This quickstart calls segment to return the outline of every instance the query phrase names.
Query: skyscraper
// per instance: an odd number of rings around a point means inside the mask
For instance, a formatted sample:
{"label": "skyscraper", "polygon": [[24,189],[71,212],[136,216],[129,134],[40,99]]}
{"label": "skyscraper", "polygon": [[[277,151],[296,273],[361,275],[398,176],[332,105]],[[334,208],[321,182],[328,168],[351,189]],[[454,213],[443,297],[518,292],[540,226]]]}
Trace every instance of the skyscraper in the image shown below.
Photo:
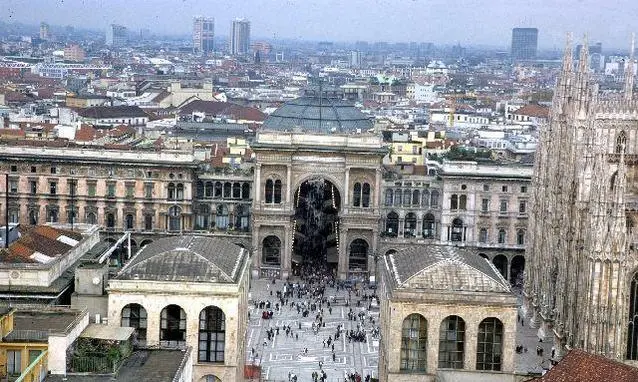
{"label": "skyscraper", "polygon": [[126,27],[119,25],[115,24],[111,24],[107,29],[106,38],[106,45],[114,47],[117,47],[125,45],[128,39],[128,32]]}
{"label": "skyscraper", "polygon": [[214,51],[214,19],[200,16],[194,17],[193,26],[193,53],[206,53]]}
{"label": "skyscraper", "polygon": [[533,59],[536,57],[538,40],[538,28],[513,28],[512,33],[511,55],[513,59]]}
{"label": "skyscraper", "polygon": [[250,45],[250,22],[244,19],[237,19],[232,22],[230,41],[230,45],[229,49],[231,55],[244,55],[248,53]]}

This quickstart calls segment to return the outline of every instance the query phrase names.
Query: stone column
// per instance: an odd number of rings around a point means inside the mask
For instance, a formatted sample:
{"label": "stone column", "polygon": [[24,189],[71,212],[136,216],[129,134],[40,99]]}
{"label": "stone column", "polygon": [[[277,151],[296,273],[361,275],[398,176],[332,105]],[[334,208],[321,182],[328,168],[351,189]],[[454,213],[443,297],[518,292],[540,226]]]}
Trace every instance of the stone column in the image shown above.
{"label": "stone column", "polygon": [[285,247],[283,253],[283,257],[281,260],[281,270],[280,279],[286,279],[290,275],[292,250],[291,247],[291,223],[287,223],[284,229],[284,233],[285,237],[282,244],[286,246]]}
{"label": "stone column", "polygon": [[348,207],[349,205],[349,187],[350,181],[349,177],[350,167],[346,167],[345,172],[345,181],[343,189],[344,194],[342,199],[343,201],[343,206],[341,207]]}
{"label": "stone column", "polygon": [[253,228],[252,241],[252,254],[253,260],[252,258],[251,273],[253,278],[258,278],[260,273],[259,271],[261,264],[262,252],[260,246],[260,224],[257,222]]}
{"label": "stone column", "polygon": [[162,307],[149,307],[150,303],[144,306],[147,312],[147,337],[146,342],[147,346],[159,345],[160,331],[160,315]]}
{"label": "stone column", "polygon": [[381,172],[380,168],[377,168],[375,174],[375,179],[374,200],[374,205],[375,209],[376,209],[380,208],[381,198]]}
{"label": "stone column", "polygon": [[254,196],[255,204],[259,206],[261,199],[261,192],[262,188],[261,183],[261,164],[257,164],[256,166],[254,182],[253,189],[254,187]]}
{"label": "stone column", "polygon": [[292,170],[291,165],[287,165],[286,178],[286,202],[289,207],[291,204],[292,196],[291,198],[292,190],[291,180],[292,174]]}
{"label": "stone column", "polygon": [[464,364],[464,370],[476,370],[476,353],[477,347],[478,329],[479,321],[473,320],[467,320],[465,327],[465,341]]}
{"label": "stone column", "polygon": [[347,255],[348,257],[347,240],[347,228],[341,228],[339,235],[339,240],[338,267],[337,271],[338,271],[337,277],[342,280],[344,280],[347,278],[348,270],[348,260]]}
{"label": "stone column", "polygon": [[536,307],[533,307],[533,311],[530,321],[529,319],[529,324],[530,328],[539,328],[540,325],[542,321],[542,319]]}

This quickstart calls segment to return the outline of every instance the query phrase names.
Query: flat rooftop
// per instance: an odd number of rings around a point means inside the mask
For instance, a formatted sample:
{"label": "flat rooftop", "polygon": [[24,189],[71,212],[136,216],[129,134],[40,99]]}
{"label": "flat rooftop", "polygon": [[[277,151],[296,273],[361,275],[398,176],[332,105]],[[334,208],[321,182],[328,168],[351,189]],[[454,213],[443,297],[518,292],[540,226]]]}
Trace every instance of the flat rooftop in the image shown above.
{"label": "flat rooftop", "polygon": [[78,375],[67,374],[66,376],[60,375],[48,375],[45,381],[48,382],[96,382],[119,381],[151,382],[166,381],[172,381],[176,375],[182,372],[182,365],[184,358],[188,356],[189,349],[184,350],[164,349],[136,350],[123,364],[116,376],[110,375],[92,375],[88,374]]}
{"label": "flat rooftop", "polygon": [[50,307],[48,306],[23,308],[16,306],[16,311],[14,314],[14,330],[5,337],[5,341],[47,341],[48,337],[50,333],[67,333],[85,313],[84,311],[62,307]]}

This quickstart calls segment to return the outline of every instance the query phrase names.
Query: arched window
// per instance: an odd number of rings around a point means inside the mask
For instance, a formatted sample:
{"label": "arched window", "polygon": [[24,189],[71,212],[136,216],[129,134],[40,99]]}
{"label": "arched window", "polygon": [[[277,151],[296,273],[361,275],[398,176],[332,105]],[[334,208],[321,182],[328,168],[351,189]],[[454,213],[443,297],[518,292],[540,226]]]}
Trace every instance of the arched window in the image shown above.
{"label": "arched window", "polygon": [[213,197],[213,183],[211,182],[206,182],[205,185],[205,190],[204,194],[206,198],[209,198]]}
{"label": "arched window", "polygon": [[432,208],[436,208],[438,207],[439,197],[439,192],[438,190],[434,190],[431,192],[430,203],[430,207]]}
{"label": "arched window", "polygon": [[221,182],[215,182],[214,189],[214,197],[217,198],[221,198],[223,193],[222,192],[223,187]]}
{"label": "arched window", "polygon": [[262,263],[269,265],[280,265],[281,245],[281,240],[277,237],[272,235],[267,237],[263,240],[262,255]]}
{"label": "arched window", "polygon": [[488,232],[486,228],[481,228],[479,231],[479,242],[482,243],[487,243],[488,239]]}
{"label": "arched window", "polygon": [[362,188],[361,183],[357,182],[354,184],[353,191],[353,206],[358,207],[362,206],[361,205],[361,192]]}
{"label": "arched window", "polygon": [[115,215],[112,213],[107,213],[106,216],[106,227],[110,229],[113,229],[115,226]]}
{"label": "arched window", "polygon": [[450,240],[454,242],[458,242],[463,241],[463,232],[464,228],[463,225],[463,221],[459,218],[455,218],[452,223],[451,230]]}
{"label": "arched window", "polygon": [[504,244],[506,241],[506,230],[504,229],[499,229],[498,232],[498,243],[500,244]]}
{"label": "arched window", "polygon": [[229,212],[228,208],[225,204],[221,204],[217,206],[215,220],[216,228],[220,229],[224,229],[228,228],[229,220]]}
{"label": "arched window", "polygon": [[517,229],[517,245],[524,245],[525,243],[525,232],[523,229],[519,229],[518,231]]}
{"label": "arched window", "polygon": [[362,203],[362,207],[369,207],[370,203],[371,190],[370,185],[369,183],[364,183],[362,189],[362,197],[361,195]]}
{"label": "arched window", "polygon": [[422,192],[422,199],[421,203],[422,207],[429,207],[430,199],[430,193],[427,189]]}
{"label": "arched window", "polygon": [[440,327],[439,346],[438,368],[443,368],[462,369],[464,366],[464,353],[465,325],[464,320],[460,317],[452,315],[445,318],[442,322]]}
{"label": "arched window", "polygon": [[195,224],[195,230],[207,230],[209,227],[209,222],[210,208],[207,204],[202,204],[197,207],[196,211]]}
{"label": "arched window", "polygon": [[368,244],[365,240],[361,239],[356,239],[350,244],[349,267],[350,270],[367,271]]}
{"label": "arched window", "polygon": [[452,194],[450,200],[450,209],[453,210],[457,210],[458,208],[458,195],[456,194]]}
{"label": "arched window", "polygon": [[498,318],[485,318],[479,325],[477,343],[477,357],[476,366],[477,370],[487,370],[500,371],[502,362],[503,330],[503,324]]}
{"label": "arched window", "polygon": [[396,206],[400,206],[402,203],[402,193],[401,189],[397,189],[395,190],[394,199],[394,205]]}
{"label": "arched window", "polygon": [[221,382],[221,379],[214,375],[209,374],[202,377],[202,378],[201,382]]}
{"label": "arched window", "polygon": [[612,190],[613,191],[615,189],[617,176],[618,175],[618,171],[616,171],[611,175],[610,180],[610,190]]}
{"label": "arched window", "polygon": [[241,197],[241,184],[239,183],[233,183],[232,188],[232,197],[236,199],[240,199]]}
{"label": "arched window", "polygon": [[281,203],[282,197],[282,184],[281,180],[276,180],[274,183],[274,203],[278,204]]}
{"label": "arched window", "polygon": [[225,332],[225,316],[222,310],[215,306],[209,306],[200,311],[199,322],[199,333],[198,358],[199,362],[224,362]]}
{"label": "arched window", "polygon": [[248,183],[243,183],[242,186],[241,192],[242,196],[242,200],[243,198],[245,200],[250,199],[250,184]]}
{"label": "arched window", "polygon": [[[37,210],[35,209],[31,209],[29,212],[29,224],[32,225],[37,225],[38,223],[39,214]],[[88,215],[87,218],[87,223],[91,224],[96,224],[97,220],[94,213],[94,218],[95,220],[91,223],[88,220]]]}
{"label": "arched window", "polygon": [[171,182],[171,183],[168,184],[168,197],[167,195],[168,200],[174,200],[176,196],[176,188],[175,184]]}
{"label": "arched window", "polygon": [[514,286],[518,287],[522,287],[523,283],[524,274],[525,266],[525,260],[524,256],[520,255],[515,255],[512,259],[510,267],[510,283]]}
{"label": "arched window", "polygon": [[196,194],[197,198],[204,198],[205,196],[205,186],[204,182],[200,181],[199,180],[196,184]]}
{"label": "arched window", "polygon": [[408,213],[405,218],[404,236],[407,237],[414,237],[416,233],[416,215],[413,213]]}
{"label": "arched window", "polygon": [[223,186],[223,197],[226,198],[230,198],[231,196],[231,192],[232,186],[230,182],[225,182]]}
{"label": "arched window", "polygon": [[127,230],[133,230],[134,228],[134,216],[131,214],[127,214],[125,218],[126,231]]}
{"label": "arched window", "polygon": [[169,231],[180,231],[181,229],[181,208],[177,206],[173,206],[169,208],[168,215],[169,222],[168,227]]}
{"label": "arched window", "polygon": [[393,202],[393,198],[394,194],[392,189],[387,189],[385,192],[385,205],[388,206],[392,206]]}
{"label": "arched window", "polygon": [[423,220],[423,238],[429,239],[433,239],[435,236],[436,232],[435,217],[431,213],[427,213],[424,217]]}
{"label": "arched window", "polygon": [[265,203],[273,203],[274,186],[274,182],[271,178],[266,181],[265,188]]}
{"label": "arched window", "polygon": [[627,336],[626,359],[631,360],[638,360],[638,273],[635,273],[631,280],[630,289],[628,319]]}
{"label": "arched window", "polygon": [[400,368],[401,371],[416,372],[422,372],[426,371],[427,359],[427,321],[421,314],[412,314],[404,319],[402,326],[402,332]]}
{"label": "arched window", "polygon": [[627,151],[626,147],[627,145],[627,137],[625,131],[620,131],[617,136],[616,138],[615,153],[617,154],[626,153]]}
{"label": "arched window", "polygon": [[140,345],[144,346],[146,341],[147,327],[147,313],[144,307],[139,304],[134,303],[132,304],[128,304],[122,309],[121,316],[121,327],[130,327],[135,328],[137,339]]}
{"label": "arched window", "polygon": [[160,345],[168,347],[184,347],[186,343],[186,313],[179,305],[168,305],[161,311],[160,318]]}
{"label": "arched window", "polygon": [[178,183],[176,187],[176,199],[181,200],[183,200],[185,196],[183,195],[185,194],[184,190],[184,186],[182,183]]}
{"label": "arched window", "polygon": [[389,212],[386,218],[386,227],[385,231],[396,236],[398,232],[399,220],[398,214],[395,212]]}
{"label": "arched window", "polygon": [[507,275],[508,261],[507,257],[504,255],[500,254],[496,256],[495,256],[493,260],[493,264],[502,275],[503,277],[507,279]]}
{"label": "arched window", "polygon": [[467,196],[465,195],[460,195],[459,198],[459,209],[464,210],[468,209],[467,208]]}
{"label": "arched window", "polygon": [[410,206],[411,202],[411,192],[409,189],[405,189],[403,193],[403,205],[406,206]]}
{"label": "arched window", "polygon": [[420,194],[419,190],[413,190],[412,195],[412,205],[417,206],[420,204]]}

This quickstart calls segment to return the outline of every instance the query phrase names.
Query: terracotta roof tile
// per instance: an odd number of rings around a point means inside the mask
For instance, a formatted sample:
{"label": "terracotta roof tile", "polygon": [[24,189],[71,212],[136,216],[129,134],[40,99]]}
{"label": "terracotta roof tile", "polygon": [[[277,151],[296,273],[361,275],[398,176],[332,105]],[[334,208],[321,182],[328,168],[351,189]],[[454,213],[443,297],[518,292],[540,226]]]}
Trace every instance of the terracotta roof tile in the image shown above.
{"label": "terracotta roof tile", "polygon": [[543,376],[532,381],[537,382],[599,382],[624,381],[622,382],[638,381],[638,368],[633,367],[601,356],[588,353],[578,349],[573,349],[555,366],[551,369]]}
{"label": "terracotta roof tile", "polygon": [[549,114],[549,109],[535,104],[529,104],[520,108],[513,112],[513,114],[531,116],[529,117],[548,118]]}

